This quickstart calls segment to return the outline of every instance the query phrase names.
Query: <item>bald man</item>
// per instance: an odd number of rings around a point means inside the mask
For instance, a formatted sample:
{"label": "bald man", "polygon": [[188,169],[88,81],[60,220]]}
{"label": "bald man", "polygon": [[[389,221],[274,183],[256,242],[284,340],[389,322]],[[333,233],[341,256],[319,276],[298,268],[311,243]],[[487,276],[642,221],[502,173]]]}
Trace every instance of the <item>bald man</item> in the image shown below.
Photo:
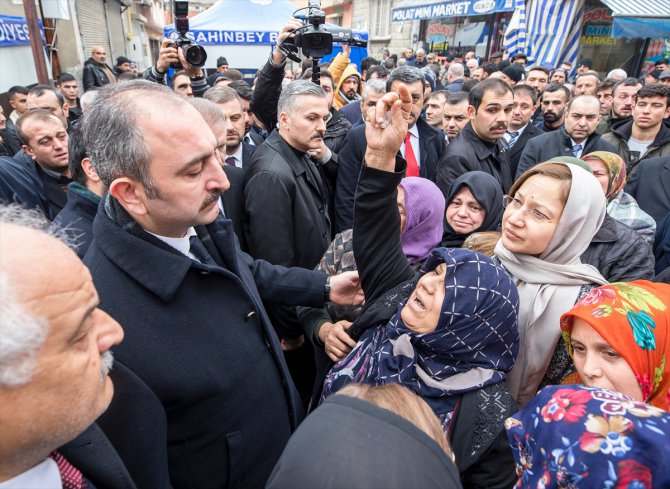
{"label": "bald man", "polygon": [[84,92],[93,87],[100,87],[112,83],[116,83],[117,80],[111,67],[106,63],[107,55],[106,49],[102,46],[93,46],[91,49],[91,57],[84,63],[83,80]]}

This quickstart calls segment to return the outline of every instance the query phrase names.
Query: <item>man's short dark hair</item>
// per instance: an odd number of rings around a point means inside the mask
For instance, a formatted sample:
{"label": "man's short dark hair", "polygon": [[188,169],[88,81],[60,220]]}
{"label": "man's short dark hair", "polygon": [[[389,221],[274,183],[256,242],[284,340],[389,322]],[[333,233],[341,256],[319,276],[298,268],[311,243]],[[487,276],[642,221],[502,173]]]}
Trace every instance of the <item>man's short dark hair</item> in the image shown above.
{"label": "man's short dark hair", "polygon": [[589,76],[595,77],[598,81],[599,83],[600,81],[599,74],[596,72],[591,70],[577,75],[575,81],[580,80],[578,79],[583,78]]}
{"label": "man's short dark hair", "polygon": [[379,65],[379,61],[373,57],[368,56],[364,58],[360,61],[360,65],[361,73],[370,69],[372,66]]}
{"label": "man's short dark hair", "polygon": [[670,105],[670,87],[666,85],[662,84],[649,84],[651,85],[644,86],[638,91],[635,97],[636,104],[640,98],[659,97],[664,97],[666,101],[666,110]]}
{"label": "man's short dark hair", "polygon": [[469,105],[473,106],[477,111],[487,92],[492,92],[497,95],[502,96],[508,93],[513,93],[509,85],[501,79],[497,78],[488,78],[488,79],[481,81],[475,85],[469,93],[468,96]]}
{"label": "man's short dark hair", "polygon": [[425,88],[425,78],[421,70],[413,66],[402,66],[393,70],[389,75],[386,81],[386,91],[390,93],[392,84],[396,80],[407,84],[411,84],[420,81],[423,87]]}
{"label": "man's short dark hair", "polygon": [[570,90],[562,84],[553,83],[548,85],[544,91],[543,96],[548,93],[559,92],[559,91],[563,93],[565,97],[566,102],[570,101],[571,95]]}
{"label": "man's short dark hair", "polygon": [[[335,89],[336,85],[332,75],[328,70],[325,70],[320,72],[320,77],[325,77],[330,79],[333,90]],[[311,75],[310,73],[310,77],[311,79]]]}
{"label": "man's short dark hair", "polygon": [[512,57],[512,61],[521,60],[519,59],[527,60],[527,55],[521,52],[516,54]]}
{"label": "man's short dark hair", "polygon": [[655,62],[655,66],[659,66],[664,64],[668,64],[669,62],[668,58],[662,58]]}
{"label": "man's short dark hair", "polygon": [[486,73],[490,76],[493,73],[497,71],[497,63],[490,62],[486,62],[481,65],[480,68]]}
{"label": "man's short dark hair", "polygon": [[506,68],[510,66],[511,66],[512,63],[508,60],[503,60],[497,63],[497,70],[495,71],[502,71]]}
{"label": "man's short dark hair", "polygon": [[81,163],[83,159],[88,157],[85,146],[84,141],[83,131],[79,128],[75,126],[71,131],[69,135],[68,150],[68,167],[70,171],[72,180],[83,186],[86,186],[87,176],[82,167]]}
{"label": "man's short dark hair", "polygon": [[59,75],[58,76],[56,80],[56,86],[60,85],[65,82],[76,81],[76,79],[72,74],[65,72],[64,72]]}
{"label": "man's short dark hair", "polygon": [[468,93],[463,91],[456,92],[449,92],[445,104],[448,105],[456,105],[461,103],[464,101],[468,102]]}
{"label": "man's short dark hair", "polygon": [[61,108],[63,107],[65,101],[63,95],[59,91],[48,85],[41,85],[37,85],[29,90],[28,95],[33,95],[37,97],[41,97],[47,92],[52,92],[56,96],[58,101]]}
{"label": "man's short dark hair", "polygon": [[25,86],[12,86],[8,91],[8,96],[10,100],[12,99],[18,94],[24,95],[28,95],[29,91]]}
{"label": "man's short dark hair", "polygon": [[393,57],[389,57],[384,61],[383,65],[389,72],[397,67],[397,63],[395,59]]}
{"label": "man's short dark hair", "polygon": [[516,85],[512,90],[515,96],[518,93],[530,96],[533,102],[533,105],[536,105],[538,100],[538,94],[536,90],[532,87],[527,85]]}
{"label": "man's short dark hair", "polygon": [[461,89],[459,89],[463,92],[468,93],[472,90],[473,87],[479,83],[479,81],[474,79],[466,79],[461,85]]}
{"label": "man's short dark hair", "polygon": [[578,62],[578,67],[585,66],[589,68],[590,69],[592,68],[593,64],[592,60],[588,58],[585,58]]}
{"label": "man's short dark hair", "polygon": [[242,80],[233,80],[227,86],[236,90],[241,99],[246,101],[250,101],[253,94],[253,90],[246,81]]}
{"label": "man's short dark hair", "polygon": [[443,97],[445,98],[445,102],[448,96],[449,92],[445,90],[436,90],[438,91],[433,91],[428,98],[428,102],[429,101],[434,98]]}
{"label": "man's short dark hair", "polygon": [[597,93],[604,90],[613,89],[614,85],[615,85],[616,81],[610,78],[608,78],[598,84],[597,86],[596,93]]}
{"label": "man's short dark hair", "polygon": [[189,75],[187,74],[185,70],[179,70],[174,72],[172,77],[170,81],[170,86],[173,90],[175,87],[176,79],[180,76],[185,76],[190,79]]}
{"label": "man's short dark hair", "polygon": [[616,93],[617,89],[621,86],[625,86],[634,87],[638,85],[642,84],[639,79],[633,77],[629,77],[615,83],[613,87],[613,97]]}
{"label": "man's short dark hair", "polygon": [[653,78],[657,81],[658,81],[661,74],[663,70],[659,69],[660,68],[655,68],[649,72],[647,76],[651,76]]}
{"label": "man's short dark hair", "polygon": [[383,78],[381,79],[388,77],[389,73],[389,72],[384,66],[380,65],[375,65],[370,68],[366,73],[365,81],[368,81],[372,75],[376,73],[378,76],[378,78]]}
{"label": "man's short dark hair", "polygon": [[36,120],[45,122],[48,121],[58,121],[58,123],[63,124],[62,120],[55,115],[48,109],[35,109],[27,112],[20,116],[16,123],[16,131],[23,145],[29,146],[30,139],[28,135],[24,132],[23,127],[26,123],[32,120]]}
{"label": "man's short dark hair", "polygon": [[547,68],[538,65],[531,68],[526,72],[529,73],[533,71],[540,71],[542,72],[549,77],[550,76],[550,72]]}

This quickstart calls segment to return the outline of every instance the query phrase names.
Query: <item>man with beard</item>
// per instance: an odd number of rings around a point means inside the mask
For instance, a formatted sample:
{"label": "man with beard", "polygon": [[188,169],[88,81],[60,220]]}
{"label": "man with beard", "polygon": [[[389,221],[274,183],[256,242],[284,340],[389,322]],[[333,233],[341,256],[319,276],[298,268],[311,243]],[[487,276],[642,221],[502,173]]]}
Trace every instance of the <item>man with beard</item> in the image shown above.
{"label": "man with beard", "polygon": [[664,156],[670,156],[670,128],[663,123],[670,117],[670,87],[658,83],[640,88],[635,97],[635,103],[632,114],[632,120],[619,122],[612,127],[612,131],[603,136],[604,140],[616,146],[618,154],[623,158],[626,163],[628,175],[632,176],[641,160],[648,158]]}
{"label": "man with beard", "polygon": [[245,126],[245,115],[241,100],[236,90],[232,88],[224,86],[216,86],[206,91],[202,97],[216,104],[227,118],[227,125],[225,141],[225,155],[222,155],[226,164],[245,169],[251,164],[251,159],[257,146],[253,146],[243,141]]}
{"label": "man with beard", "polygon": [[442,128],[445,133],[448,142],[453,141],[469,121],[468,110],[469,105],[468,100],[468,93],[464,92],[454,92],[449,94],[446,100],[443,111],[443,124]]}
{"label": "man with beard", "polygon": [[638,79],[629,77],[614,84],[612,91],[612,102],[611,115],[609,121],[609,129],[611,130],[614,125],[621,122],[630,120],[635,104],[635,97],[637,93],[643,86]]}
{"label": "man with beard", "polygon": [[245,130],[243,141],[253,146],[261,145],[267,135],[266,131],[258,126],[253,112],[250,107],[250,103],[253,95],[254,90],[243,80],[233,80],[228,86],[236,90],[240,98],[245,116],[244,118]]}
{"label": "man with beard", "polygon": [[105,63],[107,54],[104,47],[100,46],[93,46],[91,50],[91,57],[84,63],[83,82],[84,91],[88,91],[91,87],[100,87],[112,83],[116,83],[116,78],[111,67]]}
{"label": "man with beard", "polygon": [[476,170],[482,171],[490,174],[498,180],[505,193],[513,184],[506,147],[503,140],[514,105],[514,96],[511,88],[501,79],[491,78],[478,83],[468,94],[468,114],[470,121],[453,141],[447,147],[438,164],[436,175],[436,184],[446,197],[453,181],[465,173]]}
{"label": "man with beard", "polygon": [[543,131],[535,126],[530,121],[538,104],[538,96],[535,89],[526,85],[519,85],[513,88],[514,96],[514,107],[507,132],[504,137],[508,147],[508,153],[510,160],[511,175],[516,175],[517,168],[523,151],[527,143],[530,139],[543,133]]}
{"label": "man with beard", "polygon": [[595,151],[607,151],[616,153],[616,148],[602,139],[595,131],[601,118],[599,100],[593,95],[580,95],[571,100],[566,110],[565,124],[560,130],[536,136],[527,143],[521,157],[516,174],[516,179],[527,170],[537,164],[548,161],[555,157],[564,156],[572,156],[578,158]]}
{"label": "man with beard", "polygon": [[[429,125],[420,115],[424,105],[425,78],[420,69],[410,66],[402,66],[392,71],[386,81],[386,92],[392,91],[396,92],[402,84],[409,90],[412,97],[412,106],[409,118],[409,129],[405,137],[405,142],[398,153],[408,161],[407,176],[418,176],[430,179],[434,178],[437,163],[444,150],[446,143],[443,133],[438,129]],[[345,139],[340,153],[335,200],[336,232],[353,228],[353,212],[355,192],[362,163],[367,145],[365,133],[365,124],[352,129]]]}
{"label": "man with beard", "polygon": [[534,125],[545,132],[550,132],[555,131],[561,128],[564,122],[565,108],[570,98],[570,91],[563,85],[551,83],[545,90],[542,95],[541,100],[542,119]]}
{"label": "man with beard", "polygon": [[361,75],[358,73],[354,64],[348,64],[338,79],[336,72],[335,73],[331,70],[333,80],[337,80],[334,95],[333,105],[337,111],[338,110],[351,102],[360,101],[361,97],[362,89]]}

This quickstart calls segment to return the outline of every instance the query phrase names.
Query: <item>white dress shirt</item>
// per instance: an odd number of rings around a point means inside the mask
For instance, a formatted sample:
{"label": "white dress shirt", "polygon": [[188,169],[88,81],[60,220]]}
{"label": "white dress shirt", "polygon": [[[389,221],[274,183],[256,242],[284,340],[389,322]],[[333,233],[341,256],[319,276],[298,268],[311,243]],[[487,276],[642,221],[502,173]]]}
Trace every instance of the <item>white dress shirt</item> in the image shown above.
{"label": "white dress shirt", "polygon": [[0,483],[0,489],[62,489],[62,481],[59,469],[55,461],[51,458],[47,458],[43,462],[11,479]]}
{"label": "white dress shirt", "polygon": [[[419,169],[421,166],[420,148],[419,139],[419,133],[416,124],[409,130],[410,136],[410,141]],[[405,146],[404,141],[400,149],[402,157],[405,158]]]}

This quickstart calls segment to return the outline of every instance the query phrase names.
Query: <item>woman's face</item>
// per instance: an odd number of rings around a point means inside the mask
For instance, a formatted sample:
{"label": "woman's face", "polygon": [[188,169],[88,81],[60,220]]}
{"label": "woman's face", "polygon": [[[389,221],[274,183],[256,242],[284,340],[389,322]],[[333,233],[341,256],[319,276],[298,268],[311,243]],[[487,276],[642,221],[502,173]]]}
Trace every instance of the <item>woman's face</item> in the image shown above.
{"label": "woman's face", "polygon": [[446,274],[446,266],[443,262],[432,271],[425,274],[421,277],[415,289],[412,293],[408,301],[401,311],[401,317],[406,326],[416,333],[424,334],[435,331],[441,311],[445,295],[445,287],[444,283]]}
{"label": "woman's face", "polygon": [[503,231],[502,236],[503,244],[510,252],[531,255],[539,255],[546,249],[560,220],[564,206],[560,198],[561,190],[561,182],[557,179],[541,175],[534,175],[525,182],[512,197],[515,199],[507,206],[503,215],[502,226]]}
{"label": "woman's face", "polygon": [[596,178],[600,184],[603,190],[606,195],[608,189],[609,183],[609,171],[607,167],[603,161],[598,158],[592,157],[588,157],[583,160],[589,165],[591,169],[593,174]]}
{"label": "woman's face", "polygon": [[619,392],[639,401],[643,401],[642,392],[632,369],[622,356],[613,348],[585,321],[579,318],[574,318],[573,327],[570,340],[572,347],[575,366],[584,384],[588,386],[607,389]]}
{"label": "woman's face", "polygon": [[403,187],[399,186],[397,188],[397,204],[400,217],[400,233],[404,232],[405,228],[406,220],[405,197],[405,193]]}
{"label": "woman's face", "polygon": [[464,187],[459,190],[446,209],[446,219],[457,234],[469,234],[482,226],[486,213],[484,209],[474,197],[468,187]]}

